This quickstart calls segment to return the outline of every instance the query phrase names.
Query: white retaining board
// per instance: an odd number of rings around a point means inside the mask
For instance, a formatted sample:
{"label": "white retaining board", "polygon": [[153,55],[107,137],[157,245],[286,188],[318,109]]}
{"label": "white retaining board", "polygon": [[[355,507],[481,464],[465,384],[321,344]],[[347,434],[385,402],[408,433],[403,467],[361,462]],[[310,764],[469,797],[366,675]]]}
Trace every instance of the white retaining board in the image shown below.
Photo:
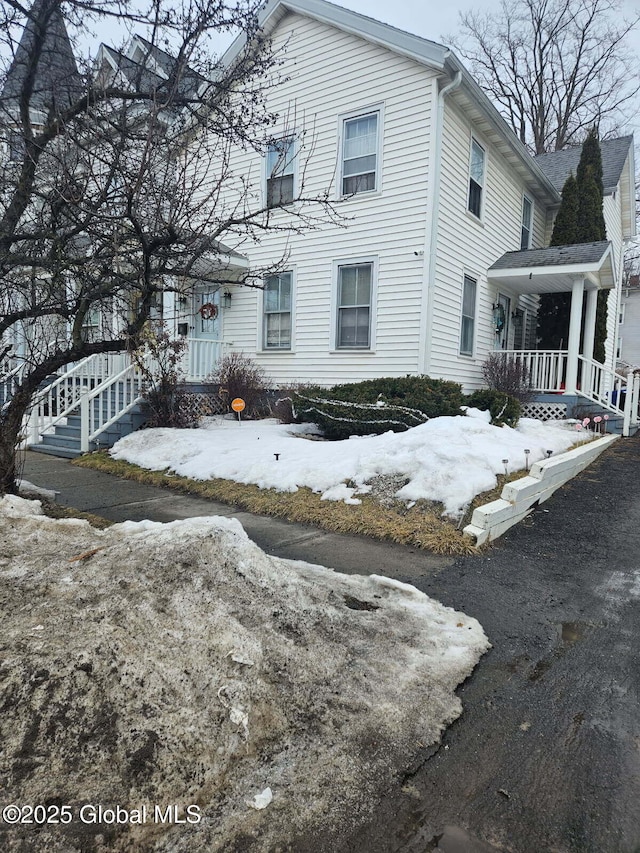
{"label": "white retaining board", "polygon": [[533,508],[546,500],[559,488],[583,470],[617,439],[619,435],[611,434],[566,452],[534,464],[527,476],[505,485],[500,498],[475,509],[470,524],[463,529],[464,535],[475,540],[475,545],[479,546],[497,538],[532,512]]}

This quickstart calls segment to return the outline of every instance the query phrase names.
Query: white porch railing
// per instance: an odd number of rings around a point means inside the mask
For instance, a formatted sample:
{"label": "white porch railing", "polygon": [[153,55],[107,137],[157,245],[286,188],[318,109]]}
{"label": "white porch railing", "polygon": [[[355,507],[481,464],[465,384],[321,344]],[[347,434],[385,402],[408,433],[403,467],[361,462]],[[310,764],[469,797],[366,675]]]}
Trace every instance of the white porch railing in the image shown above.
{"label": "white porch railing", "polygon": [[90,448],[91,442],[129,411],[141,400],[142,378],[138,367],[134,364],[130,364],[119,373],[111,377],[88,393],[83,394],[80,400],[81,429],[80,446],[81,452],[87,452]]}
{"label": "white porch railing", "polygon": [[[630,373],[626,376],[619,374],[597,361],[578,355],[579,381],[576,393],[623,418],[623,435],[629,435],[631,426],[635,426],[639,423],[638,410],[640,402],[640,376]],[[533,390],[543,393],[564,393],[568,351],[535,351],[504,351],[504,356],[525,368],[529,384]]]}
{"label": "white porch railing", "polygon": [[42,434],[51,430],[77,407],[82,395],[92,388],[100,385],[107,379],[110,371],[122,370],[123,361],[129,358],[125,352],[116,354],[98,354],[89,356],[81,361],[65,366],[65,372],[35,395],[28,421],[28,429],[31,444],[38,443]]}
{"label": "white porch railing", "polygon": [[195,338],[187,338],[188,350],[184,358],[186,377],[188,381],[200,381],[210,377],[223,357],[225,350],[231,345],[219,340],[210,340]]}
{"label": "white porch railing", "polygon": [[552,393],[564,390],[563,384],[568,354],[567,350],[534,350],[532,351],[504,351],[504,356],[514,361],[525,368],[529,383],[532,388],[542,393]]}

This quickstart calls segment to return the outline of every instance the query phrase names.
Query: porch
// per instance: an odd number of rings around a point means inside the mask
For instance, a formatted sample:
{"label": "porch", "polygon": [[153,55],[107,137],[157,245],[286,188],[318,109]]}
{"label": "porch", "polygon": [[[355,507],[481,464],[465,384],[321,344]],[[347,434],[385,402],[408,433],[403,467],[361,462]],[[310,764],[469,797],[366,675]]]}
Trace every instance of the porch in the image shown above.
{"label": "porch", "polygon": [[[128,353],[111,353],[90,356],[75,364],[68,365],[54,377],[36,394],[30,415],[24,426],[27,445],[34,449],[71,458],[98,446],[108,446],[143,423],[144,377],[138,365]],[[224,341],[202,338],[187,339],[187,348],[178,367],[184,382],[201,385],[210,380],[228,345]],[[15,360],[0,377],[0,406],[5,405],[18,387],[28,366],[25,361]]]}
{"label": "porch", "polygon": [[571,302],[567,348],[560,350],[503,350],[505,357],[521,365],[525,370],[530,387],[537,392],[579,397],[622,419],[622,434],[629,435],[637,429],[640,377],[632,373],[625,375],[617,374],[612,364],[604,365],[594,359],[594,348],[598,291],[614,289],[616,282],[615,263],[610,242],[599,242],[506,253],[488,271],[488,281],[517,295],[571,292]]}

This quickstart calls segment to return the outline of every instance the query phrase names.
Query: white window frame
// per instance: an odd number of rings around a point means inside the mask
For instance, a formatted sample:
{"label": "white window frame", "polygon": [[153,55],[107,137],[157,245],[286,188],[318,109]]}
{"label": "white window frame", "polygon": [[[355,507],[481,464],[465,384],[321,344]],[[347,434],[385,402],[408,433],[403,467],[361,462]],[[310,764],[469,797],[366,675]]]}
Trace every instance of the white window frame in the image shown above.
{"label": "white window frame", "polygon": [[[261,291],[259,303],[259,327],[260,331],[259,340],[259,350],[264,354],[281,353],[289,354],[295,351],[295,304],[296,282],[296,272],[293,266],[286,270],[279,274],[289,274],[291,278],[290,303],[290,326],[291,332],[290,343],[288,347],[279,347],[267,346],[266,331],[266,319],[267,313],[265,309],[265,292],[267,281],[271,276],[266,276],[264,280],[265,289]],[[288,313],[286,312],[274,312],[277,313]]]}
{"label": "white window frame", "polygon": [[268,167],[269,155],[269,150],[272,145],[283,140],[290,140],[293,147],[292,150],[291,162],[292,166],[293,185],[292,194],[294,200],[297,196],[299,191],[298,182],[298,156],[299,152],[298,145],[297,136],[295,132],[282,133],[274,135],[268,143],[266,152],[263,157],[262,176],[263,206],[272,210],[277,210],[284,209],[293,202],[287,202],[282,205],[275,205],[269,208],[268,199],[268,193],[269,181],[271,178]]}
{"label": "white window frame", "polygon": [[[338,118],[338,160],[339,164],[338,173],[337,197],[341,199],[380,195],[382,188],[382,170],[381,165],[382,161],[384,113],[384,104],[378,104],[367,108],[342,114]],[[374,188],[367,190],[358,190],[354,192],[343,192],[343,183],[345,178],[350,177],[344,175],[344,147],[346,139],[346,124],[351,121],[374,115],[377,115],[376,142],[376,163],[374,173]]]}
{"label": "white window frame", "polygon": [[[331,334],[330,353],[374,353],[376,345],[377,307],[378,273],[378,256],[365,256],[337,260],[333,261],[332,280]],[[340,346],[338,341],[340,307],[339,302],[339,281],[340,269],[344,267],[361,266],[367,264],[371,265],[371,282],[369,312],[369,347],[359,346]]]}
{"label": "white window frame", "polygon": [[[525,193],[523,194],[521,211],[521,231],[520,250],[527,250],[531,248],[533,236],[534,212],[534,202],[531,196]],[[528,238],[526,247],[522,245],[522,238],[525,227],[524,217],[525,205],[528,202],[530,206],[530,213],[528,229]]]}
{"label": "white window frame", "polygon": [[[467,211],[476,221],[482,221],[484,217],[486,179],[488,167],[488,160],[487,147],[478,140],[475,136],[471,136],[469,152],[469,162],[466,205]],[[483,163],[482,182],[478,183],[472,176],[472,171],[473,151],[475,145],[483,152]],[[471,180],[480,188],[480,201],[478,214],[471,209]]]}
{"label": "white window frame", "polygon": [[[458,354],[465,358],[473,358],[475,351],[478,312],[479,278],[467,272],[463,272],[463,277],[460,306],[460,329]],[[464,315],[464,308],[465,284],[467,280],[473,282],[475,287],[475,291],[473,303],[473,315]],[[465,317],[471,316],[473,322],[471,338],[471,347],[470,351],[463,350],[463,330]]]}

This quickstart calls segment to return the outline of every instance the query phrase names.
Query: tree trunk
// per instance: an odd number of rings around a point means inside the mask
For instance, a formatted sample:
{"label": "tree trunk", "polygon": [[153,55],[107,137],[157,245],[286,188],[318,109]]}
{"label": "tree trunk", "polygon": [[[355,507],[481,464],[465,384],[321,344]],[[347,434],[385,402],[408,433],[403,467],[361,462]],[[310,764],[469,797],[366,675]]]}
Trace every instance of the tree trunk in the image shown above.
{"label": "tree trunk", "polygon": [[17,482],[19,473],[17,458],[22,435],[22,426],[30,405],[31,393],[21,388],[11,399],[0,418],[0,496],[6,494],[17,494],[18,488]]}

